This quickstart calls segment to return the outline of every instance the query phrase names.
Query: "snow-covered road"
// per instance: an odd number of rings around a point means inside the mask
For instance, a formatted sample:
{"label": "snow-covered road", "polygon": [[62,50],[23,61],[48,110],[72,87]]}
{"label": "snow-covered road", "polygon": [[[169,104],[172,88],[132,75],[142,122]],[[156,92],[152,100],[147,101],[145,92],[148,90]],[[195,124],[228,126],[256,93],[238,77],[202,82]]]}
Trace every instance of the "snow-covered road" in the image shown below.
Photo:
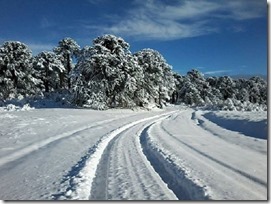
{"label": "snow-covered road", "polygon": [[[192,109],[183,107],[170,107],[164,110],[148,111],[114,110],[103,111],[64,109],[46,109],[12,112],[0,111],[0,198],[4,200],[10,200],[85,199],[105,200],[110,199],[118,200],[122,199],[145,200],[173,200],[177,199],[188,200],[224,199],[231,200],[267,199],[267,141],[264,137],[264,132],[259,133],[258,137],[254,130],[253,135],[245,135],[241,125],[236,129],[223,126],[220,113],[204,111],[196,111]],[[246,117],[251,119],[252,115],[245,116],[241,118],[227,116],[227,120],[245,121],[257,128],[258,123],[261,127],[267,122],[264,111],[256,121],[246,119]],[[220,116],[219,125],[215,122]]]}
{"label": "snow-covered road", "polygon": [[[165,165],[173,166],[177,169],[181,169],[187,179],[202,188],[201,190],[211,199],[229,199],[233,200],[242,199],[246,200],[253,199],[266,199],[267,191],[267,167],[266,144],[262,143],[262,149],[266,153],[260,153],[249,148],[259,141],[246,141],[247,147],[238,145],[237,142],[233,143],[215,136],[202,128],[197,119],[193,117],[194,112],[190,110],[179,112],[166,119],[150,127],[147,132],[147,147],[153,149],[149,151],[155,155],[155,159],[160,160],[162,164],[169,158]],[[197,192],[191,195],[189,194],[194,188],[192,184],[190,189],[185,181],[180,185],[188,191],[189,196],[183,198],[190,199],[196,198]],[[228,133],[228,137],[233,136]],[[249,138],[241,138],[245,140]],[[179,198],[182,198],[181,194]]]}

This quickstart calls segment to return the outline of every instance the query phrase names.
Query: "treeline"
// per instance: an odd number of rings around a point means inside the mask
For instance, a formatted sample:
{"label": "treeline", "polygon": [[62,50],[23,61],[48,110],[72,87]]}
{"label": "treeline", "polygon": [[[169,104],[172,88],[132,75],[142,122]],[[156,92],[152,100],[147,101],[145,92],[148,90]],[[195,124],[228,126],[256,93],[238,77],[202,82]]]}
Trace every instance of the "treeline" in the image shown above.
{"label": "treeline", "polygon": [[233,79],[229,76],[213,77],[204,78],[203,74],[196,70],[193,70],[188,72],[186,76],[176,76],[178,83],[177,82],[178,98],[182,103],[198,106],[204,106],[208,108],[222,110],[237,110],[242,111],[263,110],[267,110],[267,82],[263,78],[255,76],[249,79]]}
{"label": "treeline", "polygon": [[119,107],[123,108],[142,107],[148,107],[151,103],[161,108],[167,103],[183,103],[194,106],[206,106],[212,108],[235,110],[243,110],[266,109],[267,101],[267,85],[266,81],[258,77],[253,77],[249,80],[243,79],[232,79],[229,77],[213,77],[205,78],[198,70],[193,70],[182,76],[172,71],[172,67],[168,64],[162,55],[157,51],[150,49],[144,49],[133,54],[129,49],[129,44],[119,37],[112,35],[103,35],[93,40],[93,44],[80,49],[80,47],[72,38],[66,38],[60,41],[58,45],[50,52],[42,52],[35,56],[32,56],[31,51],[26,45],[20,42],[10,41],[4,43],[0,48],[0,99],[3,101],[15,98],[30,97],[53,93],[68,93],[70,102],[78,106],[94,108],[95,109],[103,109]]}

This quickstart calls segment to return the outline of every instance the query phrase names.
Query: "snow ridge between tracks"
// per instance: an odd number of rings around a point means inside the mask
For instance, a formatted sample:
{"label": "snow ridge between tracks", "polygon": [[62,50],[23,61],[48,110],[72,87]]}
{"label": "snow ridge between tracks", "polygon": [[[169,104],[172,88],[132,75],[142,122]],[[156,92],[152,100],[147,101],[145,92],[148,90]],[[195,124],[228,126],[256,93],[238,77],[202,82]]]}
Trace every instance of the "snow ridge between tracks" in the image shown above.
{"label": "snow ridge between tracks", "polygon": [[168,188],[172,190],[179,200],[209,200],[210,198],[206,189],[202,186],[197,184],[187,177],[187,172],[175,163],[173,158],[174,156],[166,152],[153,142],[150,136],[150,131],[153,125],[158,125],[161,123],[156,123],[160,121],[160,120],[154,122],[145,128],[142,132],[140,136],[140,142],[144,153],[147,159],[153,167],[154,169],[162,179],[168,186]]}
{"label": "snow ridge between tracks", "polygon": [[103,136],[94,146],[89,149],[88,154],[83,157],[72,169],[80,168],[78,172],[74,175],[65,179],[70,181],[70,186],[62,192],[58,194],[52,195],[54,199],[58,199],[63,200],[67,199],[74,200],[88,200],[90,195],[93,180],[95,177],[96,171],[101,158],[104,151],[111,140],[122,132],[137,124],[153,119],[163,117],[177,111],[173,111],[171,112],[157,115],[132,122],[118,128],[114,130],[108,134]]}

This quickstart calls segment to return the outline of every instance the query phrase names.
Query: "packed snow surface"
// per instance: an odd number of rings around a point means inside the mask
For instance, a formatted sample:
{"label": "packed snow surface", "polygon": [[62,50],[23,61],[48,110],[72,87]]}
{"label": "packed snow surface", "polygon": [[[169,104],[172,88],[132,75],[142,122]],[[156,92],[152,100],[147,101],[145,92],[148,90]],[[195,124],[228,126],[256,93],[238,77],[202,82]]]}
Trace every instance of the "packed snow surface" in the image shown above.
{"label": "packed snow surface", "polygon": [[177,200],[267,200],[267,112],[204,111],[181,106],[171,106],[162,110],[158,109],[150,111],[117,109],[113,110],[101,111],[82,109],[32,109],[27,107],[20,109],[13,107],[0,110],[0,199],[5,200],[89,200]]}

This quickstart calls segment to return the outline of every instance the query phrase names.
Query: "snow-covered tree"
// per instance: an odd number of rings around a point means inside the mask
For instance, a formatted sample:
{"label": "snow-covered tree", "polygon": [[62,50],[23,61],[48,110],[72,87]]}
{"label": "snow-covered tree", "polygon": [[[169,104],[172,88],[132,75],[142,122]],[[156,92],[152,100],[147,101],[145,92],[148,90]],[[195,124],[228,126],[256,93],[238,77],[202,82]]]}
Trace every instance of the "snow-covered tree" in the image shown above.
{"label": "snow-covered tree", "polygon": [[249,80],[245,79],[233,79],[228,76],[218,77],[208,77],[206,80],[203,76],[199,71],[195,70],[190,70],[186,76],[182,77],[181,83],[178,87],[179,97],[179,101],[183,102],[190,105],[195,105],[206,106],[226,110],[265,110],[267,103],[267,85],[266,81],[259,77],[253,77]]}
{"label": "snow-covered tree", "polygon": [[216,105],[221,104],[224,99],[222,94],[218,86],[218,80],[220,80],[216,77],[208,77],[206,80],[207,83],[209,88],[207,90],[207,94],[206,98],[204,98],[206,105],[218,106]]}
{"label": "snow-covered tree", "polygon": [[250,78],[247,83],[249,88],[249,101],[253,103],[266,104],[267,106],[267,83],[264,79],[255,76],[255,77]]}
{"label": "snow-covered tree", "polygon": [[64,38],[63,40],[59,41],[59,45],[54,49],[54,52],[58,55],[60,55],[65,69],[60,75],[60,86],[61,88],[65,88],[65,87],[69,89],[71,88],[71,85],[70,74],[74,66],[73,63],[73,59],[78,56],[80,50],[80,46],[71,38]]}
{"label": "snow-covered tree", "polygon": [[227,98],[224,102],[222,108],[222,110],[226,110],[235,111],[236,109],[236,108],[232,99],[231,98]]}
{"label": "snow-covered tree", "polygon": [[65,70],[65,68],[62,62],[64,60],[59,56],[52,52],[42,52],[36,56],[34,60],[34,67],[36,71],[36,77],[42,81],[43,82],[41,88],[43,91],[48,92],[60,89],[61,87],[61,78],[62,74]]}
{"label": "snow-covered tree", "polygon": [[217,83],[217,88],[221,91],[219,92],[223,95],[223,99],[225,100],[229,98],[235,98],[236,91],[235,87],[235,83],[233,79],[228,76],[222,76],[224,77],[219,77]]}
{"label": "snow-covered tree", "polygon": [[[0,99],[3,103],[6,99],[17,98],[24,96],[34,95],[40,91],[49,92],[63,90],[69,99],[73,97],[75,104],[82,106],[86,106],[97,109],[103,109],[115,107],[123,107],[146,106],[153,104],[159,107],[163,107],[165,103],[171,101],[172,103],[181,102],[185,103],[189,105],[211,107],[227,110],[267,110],[267,82],[263,79],[259,77],[253,77],[250,79],[233,79],[228,76],[218,77],[211,77],[205,78],[204,75],[197,70],[193,69],[184,76],[172,72],[172,68],[158,51],[151,49],[144,49],[134,54],[130,52],[128,43],[121,38],[113,35],[103,35],[93,40],[93,45],[84,47],[81,51],[78,44],[72,38],[66,38],[60,41],[54,52],[43,52],[33,58],[31,52],[26,45],[20,42],[12,41],[5,42],[0,48]],[[66,90],[72,88],[72,94]],[[58,91],[55,95],[59,95]]]}
{"label": "snow-covered tree", "polygon": [[210,93],[211,86],[210,88],[209,84],[204,77],[202,73],[195,69],[190,70],[192,71],[187,72],[187,74],[183,79],[183,84],[180,90],[179,91],[179,100],[188,104],[193,105],[204,105],[205,103],[205,99],[209,103],[210,103],[213,97]]}
{"label": "snow-covered tree", "polygon": [[0,98],[4,98],[4,99],[18,96],[18,94],[24,95],[33,94],[35,93],[35,85],[37,81],[32,75],[33,74],[32,63],[32,55],[30,49],[24,44],[20,42],[14,41],[6,41],[0,48]]}
{"label": "snow-covered tree", "polygon": [[98,97],[103,101],[100,101],[101,107],[130,107],[135,105],[141,101],[138,98],[138,93],[140,90],[138,80],[142,74],[142,71],[138,65],[136,58],[132,56],[129,50],[129,44],[119,37],[112,35],[103,35],[93,40],[93,46],[84,48],[81,53],[74,71],[73,77],[75,81],[74,89],[75,93],[75,100],[77,104],[81,105],[85,104],[93,107],[94,101],[96,105],[95,96],[105,96],[103,97]]}
{"label": "snow-covered tree", "polygon": [[208,98],[213,98],[210,94],[211,87],[204,77],[204,75],[197,70],[193,69],[187,73],[187,76],[194,85],[195,83],[195,85],[199,92],[200,96],[203,100],[207,97]]}
{"label": "snow-covered tree", "polygon": [[204,100],[201,98],[199,89],[197,87],[193,82],[191,82],[189,78],[186,78],[186,79],[180,91],[179,92],[180,97],[181,101],[189,105],[202,105],[204,104]]}
{"label": "snow-covered tree", "polygon": [[181,76],[181,75],[177,73],[173,73],[173,76],[175,80],[175,85],[176,89],[175,90],[172,94],[172,104],[174,104],[178,102],[179,100],[179,89],[180,91],[183,86],[184,82],[184,76]]}
{"label": "snow-covered tree", "polygon": [[235,97],[236,95],[236,99],[242,101],[240,102],[249,101],[249,90],[243,87],[239,87],[238,85],[239,89],[238,92],[237,90]]}
{"label": "snow-covered tree", "polygon": [[143,92],[143,97],[147,99],[147,101],[154,101],[161,108],[165,102],[170,100],[172,94],[176,88],[175,79],[173,75],[172,68],[166,61],[162,55],[158,51],[151,49],[144,49],[134,54],[138,60],[138,64],[143,68],[144,77],[142,85]]}

